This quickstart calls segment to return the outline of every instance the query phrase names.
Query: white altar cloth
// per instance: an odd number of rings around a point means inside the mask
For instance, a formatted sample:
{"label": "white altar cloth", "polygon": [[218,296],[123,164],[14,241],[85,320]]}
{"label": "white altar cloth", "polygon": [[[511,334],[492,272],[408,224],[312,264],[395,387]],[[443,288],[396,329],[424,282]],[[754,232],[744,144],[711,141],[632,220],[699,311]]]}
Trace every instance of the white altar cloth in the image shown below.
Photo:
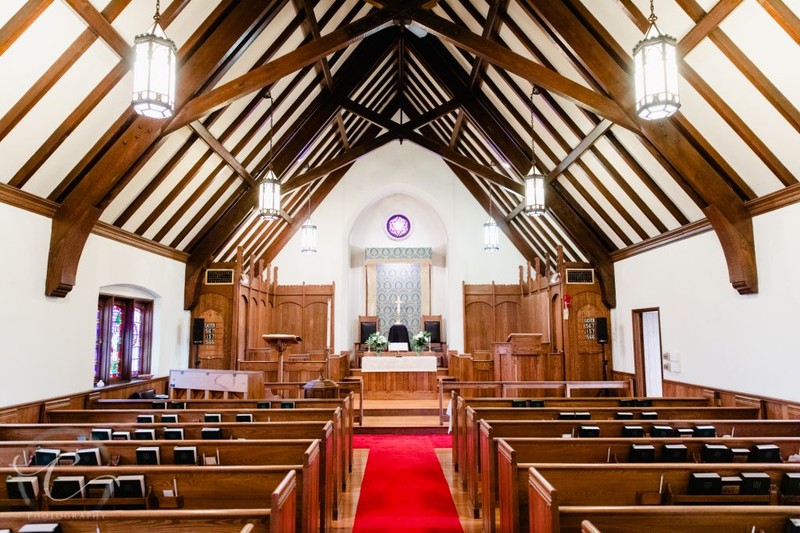
{"label": "white altar cloth", "polygon": [[437,372],[437,356],[397,356],[389,354],[390,355],[372,356],[363,356],[361,362],[361,370],[363,373],[370,372]]}

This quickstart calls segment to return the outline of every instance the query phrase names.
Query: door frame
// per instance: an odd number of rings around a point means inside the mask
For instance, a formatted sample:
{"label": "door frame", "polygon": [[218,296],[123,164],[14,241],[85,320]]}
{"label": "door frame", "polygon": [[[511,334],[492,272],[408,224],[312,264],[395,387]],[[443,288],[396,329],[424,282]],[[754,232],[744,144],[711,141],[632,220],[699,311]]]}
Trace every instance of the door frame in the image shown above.
{"label": "door frame", "polygon": [[[646,383],[646,368],[644,354],[643,324],[642,315],[645,313],[654,311],[659,313],[658,327],[659,339],[659,350],[661,353],[661,338],[660,307],[651,307],[649,308],[632,309],[632,333],[633,341],[634,369],[635,373],[634,378],[635,396],[647,396]],[[659,365],[659,373],[662,384],[662,395],[663,393],[663,367],[661,363]]]}

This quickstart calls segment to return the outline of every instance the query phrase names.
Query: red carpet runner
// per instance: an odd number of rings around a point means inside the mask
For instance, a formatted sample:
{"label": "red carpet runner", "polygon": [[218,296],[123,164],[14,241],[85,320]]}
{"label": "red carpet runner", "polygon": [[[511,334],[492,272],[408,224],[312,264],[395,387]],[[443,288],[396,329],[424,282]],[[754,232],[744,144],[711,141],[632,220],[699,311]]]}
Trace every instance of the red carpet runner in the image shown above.
{"label": "red carpet runner", "polygon": [[450,447],[450,436],[436,435],[355,435],[354,443],[355,448],[370,448],[356,513],[353,532],[463,532],[450,490],[433,447]]}

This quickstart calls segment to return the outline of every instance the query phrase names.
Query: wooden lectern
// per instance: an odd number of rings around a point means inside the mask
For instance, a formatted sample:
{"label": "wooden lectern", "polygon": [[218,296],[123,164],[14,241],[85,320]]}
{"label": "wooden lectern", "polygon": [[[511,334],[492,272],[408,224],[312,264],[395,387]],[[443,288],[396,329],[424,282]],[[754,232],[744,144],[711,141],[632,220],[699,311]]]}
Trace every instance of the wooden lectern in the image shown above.
{"label": "wooden lectern", "polygon": [[284,360],[284,351],[288,346],[302,342],[301,337],[291,334],[265,334],[261,336],[271,348],[275,349],[278,353],[278,382],[283,382],[284,372],[283,374]]}

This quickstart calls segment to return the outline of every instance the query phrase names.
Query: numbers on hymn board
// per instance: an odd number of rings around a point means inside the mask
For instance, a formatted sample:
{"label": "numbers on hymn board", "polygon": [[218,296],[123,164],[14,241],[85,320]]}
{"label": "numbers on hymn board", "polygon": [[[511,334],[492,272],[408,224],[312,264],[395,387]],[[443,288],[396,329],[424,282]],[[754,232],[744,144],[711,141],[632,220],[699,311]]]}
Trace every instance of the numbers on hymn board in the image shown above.
{"label": "numbers on hymn board", "polygon": [[584,333],[587,340],[596,340],[596,319],[593,317],[586,317],[582,319],[584,327]]}

